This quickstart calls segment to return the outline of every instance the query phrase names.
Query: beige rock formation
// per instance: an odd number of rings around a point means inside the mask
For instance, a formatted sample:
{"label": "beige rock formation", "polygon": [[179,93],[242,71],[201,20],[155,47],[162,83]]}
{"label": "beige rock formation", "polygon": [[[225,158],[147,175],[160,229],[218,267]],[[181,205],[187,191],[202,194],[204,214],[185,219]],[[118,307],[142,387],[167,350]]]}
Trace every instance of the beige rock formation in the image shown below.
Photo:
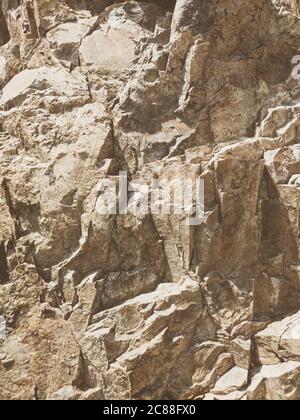
{"label": "beige rock formation", "polygon": [[[79,0],[1,0],[0,13],[0,400],[202,399],[207,400],[300,400],[300,259],[299,226],[300,203],[300,90],[299,86],[300,4],[297,0],[149,0],[145,1]],[[188,224],[189,214],[102,214],[105,200],[102,188],[108,180],[117,191],[120,187],[119,171],[127,171],[129,181],[171,180],[188,177],[204,180],[204,219],[200,225]]]}

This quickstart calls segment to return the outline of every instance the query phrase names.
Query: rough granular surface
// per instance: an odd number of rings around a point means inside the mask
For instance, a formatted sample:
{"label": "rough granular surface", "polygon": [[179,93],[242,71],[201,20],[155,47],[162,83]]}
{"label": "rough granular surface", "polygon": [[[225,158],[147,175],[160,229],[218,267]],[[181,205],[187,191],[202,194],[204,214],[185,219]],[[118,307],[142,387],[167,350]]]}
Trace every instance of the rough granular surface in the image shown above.
{"label": "rough granular surface", "polygon": [[[1,0],[0,6],[0,399],[47,400],[180,400],[300,400],[300,117],[300,0],[157,0],[141,1],[83,0]],[[202,180],[204,187],[204,212],[200,223],[187,223],[192,214],[102,211],[107,198],[103,185],[109,185],[111,194],[121,188],[119,173],[126,173],[128,183],[191,178]]]}

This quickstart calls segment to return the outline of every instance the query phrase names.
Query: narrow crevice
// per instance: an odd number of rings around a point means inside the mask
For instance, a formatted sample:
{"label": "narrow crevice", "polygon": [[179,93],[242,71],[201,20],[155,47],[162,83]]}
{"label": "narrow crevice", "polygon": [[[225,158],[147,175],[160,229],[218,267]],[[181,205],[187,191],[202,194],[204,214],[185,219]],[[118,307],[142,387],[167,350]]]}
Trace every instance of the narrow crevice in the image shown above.
{"label": "narrow crevice", "polygon": [[29,25],[30,37],[34,39],[39,37],[37,24],[33,8],[28,4],[27,6],[26,4],[26,9],[28,20]]}
{"label": "narrow crevice", "polygon": [[20,222],[18,218],[17,213],[12,200],[7,180],[4,178],[2,183],[2,187],[5,195],[6,203],[8,207],[11,216],[14,222],[15,233],[16,239],[19,239],[24,236],[24,232]]}
{"label": "narrow crevice", "polygon": [[39,392],[38,387],[36,384],[34,387],[34,397],[35,401],[36,401],[40,400],[39,396]]}
{"label": "narrow crevice", "polygon": [[8,28],[4,14],[2,8],[1,4],[0,6],[0,46],[4,45],[5,44],[10,41],[10,36]]}
{"label": "narrow crevice", "polygon": [[0,284],[5,284],[9,282],[10,281],[9,268],[8,270],[7,254],[5,244],[3,241],[0,244]]}

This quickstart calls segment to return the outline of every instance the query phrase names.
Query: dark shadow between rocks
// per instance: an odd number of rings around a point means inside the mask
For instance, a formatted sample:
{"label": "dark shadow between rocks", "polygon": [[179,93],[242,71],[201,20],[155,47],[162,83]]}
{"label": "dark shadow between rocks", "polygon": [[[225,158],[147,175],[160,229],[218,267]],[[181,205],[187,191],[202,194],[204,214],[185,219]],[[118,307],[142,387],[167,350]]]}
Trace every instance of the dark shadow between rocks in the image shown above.
{"label": "dark shadow between rocks", "polygon": [[2,6],[0,6],[0,46],[4,45],[5,44],[10,40],[10,36],[7,25],[6,20],[3,13]]}

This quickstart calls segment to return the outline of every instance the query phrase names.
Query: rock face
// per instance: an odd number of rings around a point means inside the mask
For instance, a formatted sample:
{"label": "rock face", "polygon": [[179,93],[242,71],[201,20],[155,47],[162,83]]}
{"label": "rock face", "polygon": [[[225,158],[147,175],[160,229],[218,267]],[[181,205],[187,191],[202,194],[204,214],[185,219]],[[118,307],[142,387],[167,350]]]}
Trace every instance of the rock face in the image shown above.
{"label": "rock face", "polygon": [[[299,82],[300,2],[296,0],[152,0],[145,1],[75,0],[1,0],[0,15],[0,399],[53,400],[146,399],[257,400],[300,400],[300,188],[300,93]],[[120,188],[119,171],[127,171],[130,181],[172,179],[188,176],[204,180],[204,218],[201,224],[187,224],[187,216],[175,214],[103,214],[104,198],[102,188],[107,180],[116,189]]]}

